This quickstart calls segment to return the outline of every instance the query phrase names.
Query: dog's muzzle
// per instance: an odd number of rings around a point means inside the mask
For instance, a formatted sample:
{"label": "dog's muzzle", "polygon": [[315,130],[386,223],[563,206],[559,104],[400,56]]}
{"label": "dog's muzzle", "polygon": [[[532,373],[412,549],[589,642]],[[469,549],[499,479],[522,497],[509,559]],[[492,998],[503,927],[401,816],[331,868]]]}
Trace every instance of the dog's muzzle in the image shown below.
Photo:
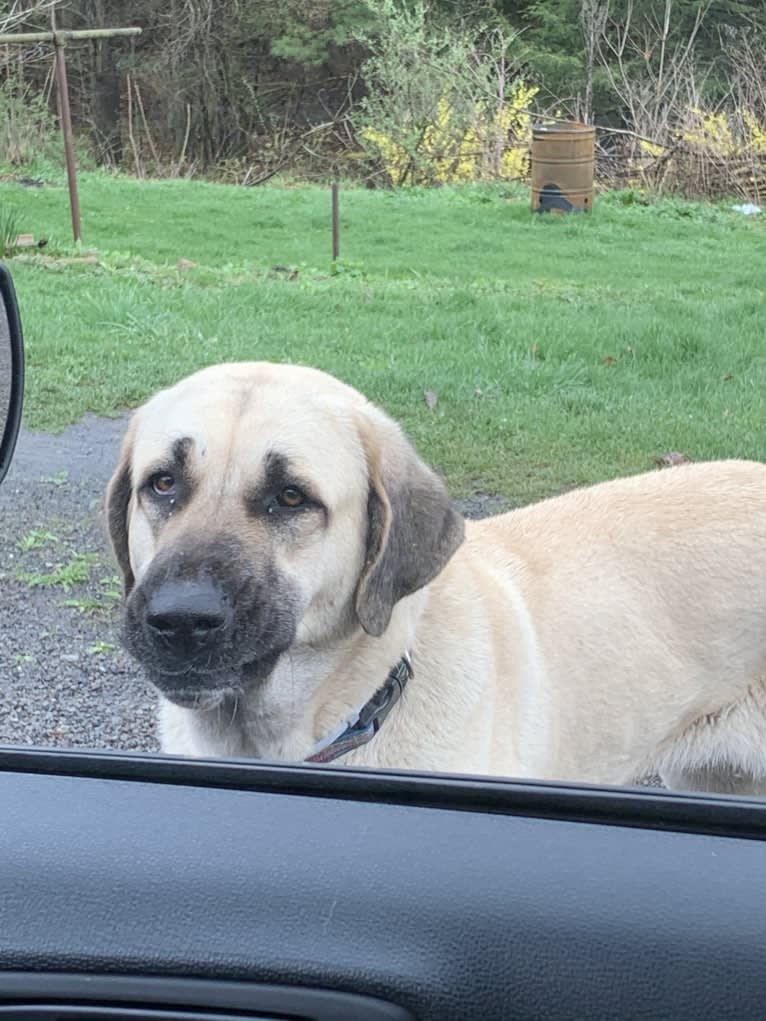
{"label": "dog's muzzle", "polygon": [[195,708],[217,696],[238,692],[268,678],[281,655],[292,645],[296,630],[296,597],[289,583],[268,563],[257,568],[244,566],[240,548],[231,540],[217,548],[203,547],[192,553],[176,548],[159,557],[126,600],[122,634],[127,649],[143,666],[149,679],[170,701]]}

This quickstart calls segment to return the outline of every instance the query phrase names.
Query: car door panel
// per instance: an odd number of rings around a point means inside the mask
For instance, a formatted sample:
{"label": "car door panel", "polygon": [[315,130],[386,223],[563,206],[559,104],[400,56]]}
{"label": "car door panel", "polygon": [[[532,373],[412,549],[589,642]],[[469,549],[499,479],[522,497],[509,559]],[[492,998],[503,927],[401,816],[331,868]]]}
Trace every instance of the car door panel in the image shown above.
{"label": "car door panel", "polygon": [[[468,1018],[744,1018],[761,1016],[766,988],[766,939],[763,805],[736,801],[434,777],[417,777],[110,756],[7,753],[0,759],[0,1004],[9,997],[4,977],[32,972],[145,976],[296,986],[364,995],[428,1021]],[[572,798],[587,820],[587,799],[600,821],[579,821]]]}

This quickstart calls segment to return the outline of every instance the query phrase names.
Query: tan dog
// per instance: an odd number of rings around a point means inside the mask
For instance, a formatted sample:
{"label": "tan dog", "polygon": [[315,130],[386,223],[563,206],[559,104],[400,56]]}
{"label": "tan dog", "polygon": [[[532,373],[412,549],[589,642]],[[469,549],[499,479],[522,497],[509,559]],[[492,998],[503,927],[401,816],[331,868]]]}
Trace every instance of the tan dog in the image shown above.
{"label": "tan dog", "polygon": [[624,784],[653,769],[671,786],[766,793],[766,467],[741,460],[684,466],[580,490],[518,511],[464,526],[438,477],[421,462],[397,425],[356,391],[317,370],[262,362],[209,367],[154,397],[133,417],[107,498],[111,539],[126,583],[125,640],[161,693],[160,731],[163,751],[198,756],[238,756],[293,760],[338,758],[344,764]]}

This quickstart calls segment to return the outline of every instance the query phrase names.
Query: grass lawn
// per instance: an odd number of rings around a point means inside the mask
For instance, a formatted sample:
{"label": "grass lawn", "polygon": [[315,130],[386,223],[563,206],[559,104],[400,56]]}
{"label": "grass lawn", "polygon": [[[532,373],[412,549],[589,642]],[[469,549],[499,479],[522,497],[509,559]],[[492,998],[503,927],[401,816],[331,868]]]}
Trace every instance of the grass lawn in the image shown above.
{"label": "grass lawn", "polygon": [[[426,459],[444,471],[456,496],[483,489],[522,503],[579,484],[650,468],[653,456],[675,449],[695,459],[727,456],[766,458],[766,216],[748,218],[724,208],[663,200],[648,208],[621,194],[599,199],[592,217],[534,217],[525,192],[496,186],[393,193],[350,188],[341,194],[343,257],[338,273],[330,275],[329,192],[316,187],[237,188],[194,182],[151,182],[84,174],[80,183],[85,246],[78,255],[67,244],[69,221],[66,188],[0,185],[0,201],[19,210],[19,230],[50,237],[47,253],[11,259],[28,345],[27,426],[57,430],[89,410],[104,414],[139,403],[154,390],[205,364],[231,359],[273,359],[317,365],[357,386],[402,421]],[[439,395],[435,410],[426,406],[424,390]],[[179,258],[196,264],[176,269]]]}

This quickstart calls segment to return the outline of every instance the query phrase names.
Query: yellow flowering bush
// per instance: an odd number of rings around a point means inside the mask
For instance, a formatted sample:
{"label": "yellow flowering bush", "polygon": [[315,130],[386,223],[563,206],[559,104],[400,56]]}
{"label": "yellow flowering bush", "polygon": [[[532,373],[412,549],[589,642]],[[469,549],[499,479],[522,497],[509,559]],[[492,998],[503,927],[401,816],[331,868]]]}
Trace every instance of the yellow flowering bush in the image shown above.
{"label": "yellow flowering bush", "polygon": [[538,89],[519,80],[514,85],[504,105],[495,111],[478,108],[467,114],[457,108],[446,95],[439,98],[433,118],[420,125],[406,124],[387,130],[367,126],[360,133],[362,139],[381,161],[393,185],[472,182],[496,178],[522,178],[527,176],[529,168],[529,146],[531,139],[531,119],[528,108]]}
{"label": "yellow flowering bush", "polygon": [[[662,156],[668,157],[661,175],[664,185],[679,186],[687,191],[710,196],[736,193],[758,197],[766,191],[766,123],[762,122],[753,110],[746,108],[714,111],[693,107],[687,111],[683,124],[676,132],[674,140],[666,145],[643,140],[640,144],[641,155],[653,157],[658,162]],[[642,176],[652,176],[654,167],[641,169]]]}
{"label": "yellow flowering bush", "polygon": [[766,154],[766,128],[761,124],[753,111],[744,109],[735,121],[735,115],[723,111],[715,112],[694,108],[690,111],[691,117],[691,124],[681,132],[682,141],[694,148],[707,150],[718,156],[727,157],[745,156],[755,153],[762,155]]}
{"label": "yellow flowering bush", "polygon": [[757,154],[766,156],[766,122],[760,122],[754,113],[750,110],[746,109],[742,111],[742,118],[749,142],[749,148]]}

